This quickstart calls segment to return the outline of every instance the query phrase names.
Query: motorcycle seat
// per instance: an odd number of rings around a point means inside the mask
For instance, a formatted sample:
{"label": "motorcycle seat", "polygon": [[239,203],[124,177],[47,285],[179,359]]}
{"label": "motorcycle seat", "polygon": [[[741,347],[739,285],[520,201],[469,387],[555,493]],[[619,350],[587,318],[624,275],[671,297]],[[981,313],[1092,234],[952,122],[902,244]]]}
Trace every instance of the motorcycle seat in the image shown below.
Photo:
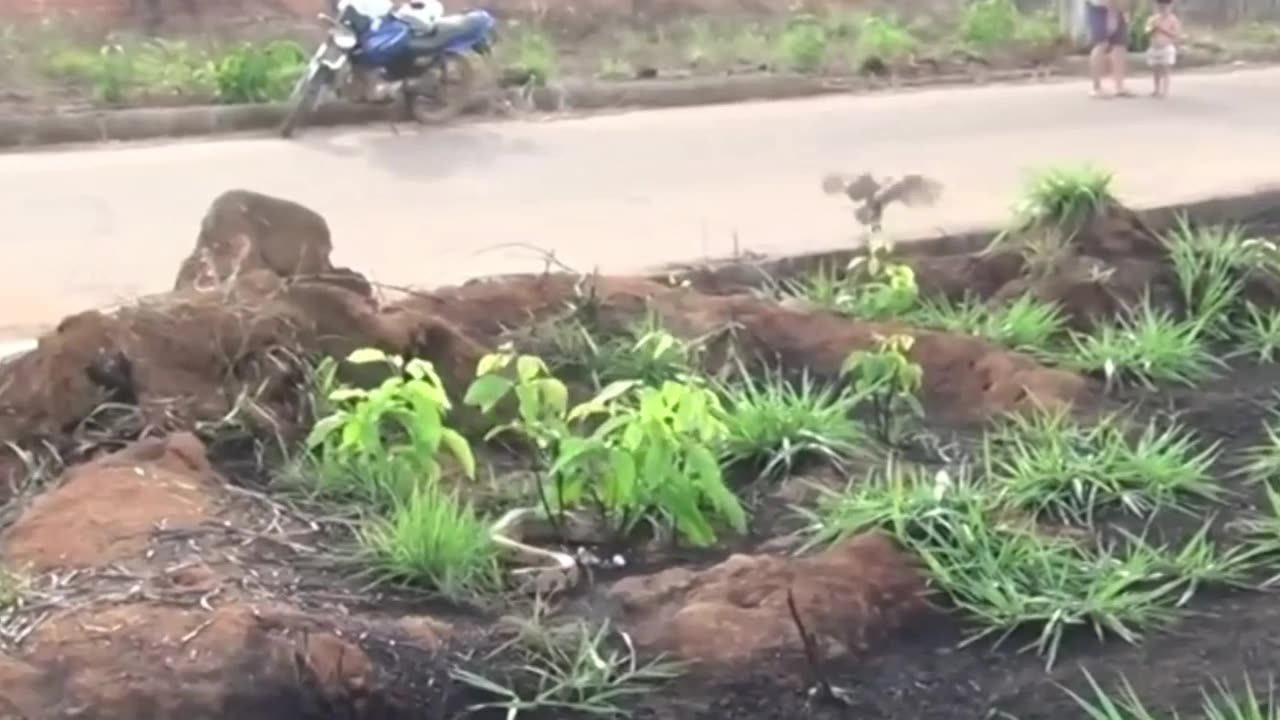
{"label": "motorcycle seat", "polygon": [[465,13],[444,15],[435,21],[430,31],[417,33],[415,46],[426,49],[437,49],[443,47],[460,38],[467,37],[482,38],[494,25],[493,17],[484,11],[470,11]]}

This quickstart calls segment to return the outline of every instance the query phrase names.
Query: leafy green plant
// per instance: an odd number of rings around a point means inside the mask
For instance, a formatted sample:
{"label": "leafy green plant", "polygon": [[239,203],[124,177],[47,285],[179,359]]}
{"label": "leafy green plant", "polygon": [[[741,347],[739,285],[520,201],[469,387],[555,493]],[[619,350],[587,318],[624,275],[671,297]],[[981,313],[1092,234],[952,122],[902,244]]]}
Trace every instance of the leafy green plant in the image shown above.
{"label": "leafy green plant", "polygon": [[819,70],[827,55],[829,39],[826,30],[817,17],[809,15],[801,15],[791,19],[778,38],[778,52],[785,65],[794,70],[805,72]]}
{"label": "leafy green plant", "polygon": [[712,521],[722,521],[737,532],[746,532],[746,513],[736,495],[726,486],[716,454],[727,434],[722,407],[714,393],[698,384],[667,381],[660,387],[638,386],[606,412],[610,415],[591,436],[565,444],[550,473],[566,475],[558,502],[573,505],[589,499],[622,537],[642,521],[659,519],[695,546],[714,544],[717,535]]}
{"label": "leafy green plant", "polygon": [[219,57],[212,61],[212,75],[218,98],[224,103],[257,103],[286,99],[307,65],[307,55],[300,45],[291,41],[277,40],[262,45],[247,43],[227,50]]}
{"label": "leafy green plant", "polygon": [[440,378],[430,363],[420,359],[405,360],[367,347],[351,353],[345,360],[354,365],[383,365],[390,375],[372,390],[341,385],[331,389],[324,400],[334,409],[316,422],[305,443],[322,471],[317,488],[339,495],[350,495],[378,503],[409,497],[413,487],[387,486],[385,481],[418,478],[426,485],[442,476],[441,453],[448,452],[468,477],[475,477],[475,460],[466,438],[443,423],[451,404]]}
{"label": "leafy green plant", "polygon": [[1239,337],[1240,350],[1254,357],[1262,363],[1274,363],[1280,350],[1280,308],[1261,308],[1251,303],[1246,303],[1243,320],[1235,327]]}
{"label": "leafy green plant", "polygon": [[1013,415],[985,443],[986,474],[999,487],[1005,501],[1016,508],[1062,521],[1091,524],[1098,509],[1117,505],[1130,513],[1145,516],[1160,508],[1177,505],[1188,498],[1216,499],[1222,492],[1209,473],[1217,454],[1215,448],[1200,449],[1193,435],[1172,426],[1162,427],[1150,422],[1135,436],[1130,436],[1120,416],[1110,416],[1089,427],[1076,424],[1064,410]]}
{"label": "leafy green plant", "polygon": [[1063,363],[1082,371],[1102,374],[1108,383],[1136,383],[1151,389],[1159,382],[1170,382],[1191,386],[1210,378],[1223,363],[1207,348],[1199,323],[1192,321],[1175,319],[1169,311],[1155,308],[1149,299],[1144,299],[1137,308],[1112,323],[1102,325],[1089,335],[1071,334],[1072,347],[1057,355]]}
{"label": "leafy green plant", "polygon": [[778,294],[784,297],[794,297],[822,308],[861,319],[884,320],[896,320],[915,310],[920,295],[912,268],[891,258],[892,246],[882,240],[873,239],[868,253],[852,259],[843,272],[822,264],[814,271],[797,279],[786,280],[777,287]]}
{"label": "leafy green plant", "polygon": [[854,258],[849,264],[846,277],[847,290],[837,301],[841,309],[846,314],[863,319],[893,319],[905,315],[915,306],[920,294],[913,269],[909,265],[890,261],[887,256],[889,251],[887,247],[873,246],[869,255]]}
{"label": "leafy green plant", "polygon": [[839,465],[853,453],[862,433],[851,415],[859,400],[851,389],[819,384],[806,373],[796,382],[789,382],[779,370],[769,371],[759,378],[740,367],[737,380],[720,385],[719,392],[724,399],[726,435],[722,457],[729,463],[754,463],[766,477],[789,472],[806,459],[817,458]]}
{"label": "leafy green plant", "polygon": [[383,579],[433,587],[449,597],[462,597],[496,587],[500,581],[497,557],[488,526],[469,503],[461,499],[456,491],[445,491],[437,479],[415,485],[406,499],[395,499],[387,520],[377,519],[362,531],[360,538],[369,555],[375,570]]}
{"label": "leafy green plant", "polygon": [[[545,362],[530,356],[515,356],[508,348],[482,359],[464,402],[491,413],[508,394],[514,392],[519,402],[518,418],[492,429],[490,435],[513,430],[535,441],[548,460],[544,501],[549,511],[561,515],[566,508],[585,505],[593,507],[619,536],[626,536],[642,521],[659,520],[674,527],[686,540],[701,545],[714,543],[716,536],[712,520],[722,520],[739,532],[746,530],[745,510],[725,484],[716,456],[727,433],[722,406],[714,393],[697,383],[666,381],[656,388],[625,380],[612,383],[591,399],[569,409],[562,384],[550,377]],[[498,374],[514,362],[519,378],[514,381]],[[598,423],[590,430],[587,422]]]}
{"label": "leafy green plant", "polygon": [[888,63],[902,60],[908,57],[917,49],[918,41],[908,28],[893,16],[881,15],[871,15],[863,19],[857,37],[857,53],[865,58],[875,58]]}
{"label": "leafy green plant", "polygon": [[923,386],[923,370],[909,356],[915,338],[907,335],[895,335],[877,339],[877,349],[870,351],[855,351],[848,356],[842,365],[842,374],[852,377],[854,392],[870,409],[872,429],[877,438],[888,444],[896,444],[903,439],[905,422],[909,419],[913,421],[923,416],[924,412],[918,396]]}
{"label": "leafy green plant", "polygon": [[681,666],[659,658],[642,664],[628,636],[611,628],[607,622],[593,628],[581,621],[558,627],[548,627],[537,610],[533,619],[516,621],[516,634],[485,659],[491,663],[502,653],[515,650],[519,665],[508,682],[500,682],[460,667],[450,672],[454,679],[476,690],[493,695],[495,699],[469,707],[471,713],[489,709],[503,710],[508,720],[514,720],[524,713],[571,713],[600,718],[622,718],[630,713],[619,703],[628,698],[652,692],[655,686],[678,676]]}

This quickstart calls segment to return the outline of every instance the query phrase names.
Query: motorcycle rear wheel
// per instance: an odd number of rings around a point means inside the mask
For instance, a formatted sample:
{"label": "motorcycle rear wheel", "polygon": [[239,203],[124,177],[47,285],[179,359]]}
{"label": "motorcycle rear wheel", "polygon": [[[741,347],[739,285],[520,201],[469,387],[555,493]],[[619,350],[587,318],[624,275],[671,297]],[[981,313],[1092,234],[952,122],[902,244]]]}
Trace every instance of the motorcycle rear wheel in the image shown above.
{"label": "motorcycle rear wheel", "polygon": [[312,69],[308,70],[308,74],[301,78],[290,98],[292,103],[279,129],[280,136],[285,139],[293,137],[297,129],[308,114],[312,112],[318,103],[320,95],[324,88],[332,82],[334,73],[331,69],[323,65],[318,64]]}
{"label": "motorcycle rear wheel", "polygon": [[479,70],[477,66],[480,60],[473,52],[447,54],[419,80],[405,85],[404,96],[406,107],[411,117],[420,124],[442,124],[455,118],[465,110],[475,98]]}

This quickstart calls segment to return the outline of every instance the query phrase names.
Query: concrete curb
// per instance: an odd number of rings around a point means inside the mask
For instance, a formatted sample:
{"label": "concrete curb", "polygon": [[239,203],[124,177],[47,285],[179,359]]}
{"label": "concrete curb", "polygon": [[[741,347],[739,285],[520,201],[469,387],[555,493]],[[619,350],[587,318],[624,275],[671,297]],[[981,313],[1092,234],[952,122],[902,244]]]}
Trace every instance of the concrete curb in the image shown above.
{"label": "concrete curb", "polygon": [[[885,89],[1024,81],[1049,74],[1064,76],[1083,74],[1087,69],[1087,59],[1071,55],[1045,71],[1019,70],[933,76],[885,81],[862,77],[824,77],[766,74],[702,78],[642,80],[621,82],[568,82],[557,88],[537,88],[529,98],[534,108],[543,111],[681,107],[871,91]],[[265,130],[277,127],[285,115],[286,105],[276,104],[123,109],[63,114],[0,116],[0,149],[18,149],[60,144],[190,137]],[[333,103],[322,106],[308,122],[308,126],[330,126],[385,121],[390,117],[388,107]],[[1187,54],[1183,66],[1200,67],[1216,63],[1215,56]],[[1141,65],[1141,58],[1135,57],[1135,65]]]}
{"label": "concrete curb", "polygon": [[[650,278],[662,281],[687,279],[702,287],[758,287],[774,278],[812,273],[822,268],[842,267],[865,251],[861,248],[851,247],[787,256],[712,259],[702,264],[676,263],[653,270]],[[1142,218],[1153,230],[1160,232],[1173,227],[1182,216],[1199,225],[1239,225],[1247,230],[1261,226],[1280,226],[1280,187],[1267,187],[1253,190],[1137,209]],[[951,234],[895,239],[895,247],[906,257],[957,255],[977,252],[989,246],[1001,231],[1001,227],[987,224]]]}

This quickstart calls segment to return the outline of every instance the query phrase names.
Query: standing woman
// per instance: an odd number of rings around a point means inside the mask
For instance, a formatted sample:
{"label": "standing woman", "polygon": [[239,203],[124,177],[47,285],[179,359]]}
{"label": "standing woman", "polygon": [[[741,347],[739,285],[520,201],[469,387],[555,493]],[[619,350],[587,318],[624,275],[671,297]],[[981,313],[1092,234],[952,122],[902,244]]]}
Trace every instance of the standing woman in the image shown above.
{"label": "standing woman", "polygon": [[1093,85],[1092,97],[1107,97],[1102,88],[1102,79],[1109,69],[1117,97],[1132,97],[1125,84],[1129,31],[1125,0],[1088,0],[1087,15],[1091,45],[1090,64]]}

